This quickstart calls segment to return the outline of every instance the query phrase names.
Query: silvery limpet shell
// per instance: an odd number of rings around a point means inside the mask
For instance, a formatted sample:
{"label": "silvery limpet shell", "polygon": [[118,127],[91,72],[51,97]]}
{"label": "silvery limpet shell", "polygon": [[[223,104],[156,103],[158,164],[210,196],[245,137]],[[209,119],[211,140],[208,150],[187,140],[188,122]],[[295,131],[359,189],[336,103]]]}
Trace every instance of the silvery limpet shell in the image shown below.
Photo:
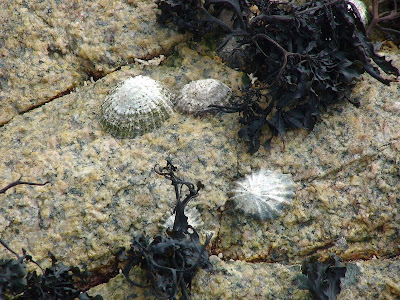
{"label": "silvery limpet shell", "polygon": [[361,0],[350,0],[349,2],[353,3],[356,8],[358,11],[361,18],[361,20],[365,26],[367,25],[368,21],[368,10],[366,4]]}
{"label": "silvery limpet shell", "polygon": [[131,77],[119,83],[115,89],[111,91],[104,101],[101,107],[100,121],[106,131],[117,137],[134,137],[159,127],[173,113],[170,93],[163,87],[161,83],[149,77],[140,75],[135,77]]}
{"label": "silvery limpet shell", "polygon": [[262,169],[257,172],[246,176],[237,182],[234,191],[233,199],[237,208],[250,215],[254,216],[259,219],[264,220],[272,219],[278,217],[282,212],[285,205],[290,205],[294,194],[295,184],[289,174],[283,174],[270,170]]}
{"label": "silvery limpet shell", "polygon": [[203,79],[201,80],[197,80],[185,85],[181,90],[175,100],[175,105],[177,110],[184,113],[199,114],[207,110],[208,106],[213,105],[218,105],[223,106],[228,104],[232,93],[232,91],[230,87],[218,80],[214,79]]}
{"label": "silvery limpet shell", "polygon": [[[196,208],[193,207],[185,209],[185,215],[187,216],[188,220],[188,224],[192,226],[193,228],[197,229],[204,225],[204,222],[203,222],[200,214]],[[173,214],[167,218],[166,218],[164,223],[162,226],[168,231],[172,231],[175,219],[175,213]]]}

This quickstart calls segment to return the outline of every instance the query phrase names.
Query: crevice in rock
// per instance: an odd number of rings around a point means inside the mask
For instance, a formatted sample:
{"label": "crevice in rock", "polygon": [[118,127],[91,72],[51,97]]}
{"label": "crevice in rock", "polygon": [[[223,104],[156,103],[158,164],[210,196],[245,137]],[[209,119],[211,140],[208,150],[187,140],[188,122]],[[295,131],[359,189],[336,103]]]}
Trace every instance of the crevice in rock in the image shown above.
{"label": "crevice in rock", "polygon": [[[78,55],[73,54],[86,62],[83,67],[83,72],[86,74],[87,78],[79,82],[73,86],[57,94],[45,101],[38,103],[40,104],[33,105],[26,109],[18,111],[18,114],[21,115],[31,111],[44,105],[56,99],[64,96],[69,94],[74,91],[77,86],[82,85],[85,80],[89,79],[91,83],[95,83],[95,82],[112,73],[120,70],[124,65],[118,66],[112,71],[107,73],[96,70],[92,62]],[[127,64],[127,65],[131,64],[136,63],[135,59],[143,60],[144,61],[148,61],[156,58],[162,55],[167,55],[165,54],[159,54],[157,53],[151,56],[147,56],[144,58],[132,58],[132,63]],[[49,52],[53,53],[56,52],[61,52],[56,49],[49,49]],[[13,118],[11,119],[4,123],[5,124],[0,124],[0,128],[9,123]]]}
{"label": "crevice in rock", "polygon": [[[26,109],[19,112],[19,116],[20,115],[24,114],[28,112],[44,105],[56,99],[64,96],[71,93],[74,89],[76,87],[70,87],[68,89],[57,94],[46,101],[42,103],[35,105],[32,106]],[[8,123],[8,122],[4,124],[2,125],[4,125]],[[11,118],[10,122],[12,120]]]}
{"label": "crevice in rock", "polygon": [[30,8],[31,10],[31,11],[35,17],[43,22],[43,24],[44,24],[48,27],[53,29],[55,27],[53,26],[46,20],[41,16],[34,10]]}
{"label": "crevice in rock", "polygon": [[[356,157],[344,163],[337,167],[334,167],[325,171],[324,173],[315,175],[303,174],[299,174],[295,176],[294,181],[297,182],[311,183],[315,180],[319,180],[324,179],[332,175],[335,175],[342,171],[343,171],[351,167],[359,168],[365,163],[370,163],[376,158],[380,156],[383,150],[384,150],[400,139],[400,136],[392,139],[383,144],[376,146],[377,150],[366,153]],[[373,145],[369,147],[371,149]]]}
{"label": "crevice in rock", "polygon": [[[43,102],[41,102],[35,105],[33,105],[25,109],[19,111],[18,114],[18,115],[22,115],[29,112],[46,104],[58,98],[62,97],[71,93],[76,87],[77,86],[73,86],[61,92],[60,92],[54,96]],[[1,128],[6,125],[13,120],[15,116],[3,124],[0,124],[0,128]]]}
{"label": "crevice in rock", "polygon": [[115,257],[105,265],[101,265],[89,271],[89,275],[84,281],[76,283],[76,286],[82,291],[86,291],[98,285],[109,282],[113,278],[118,275],[123,267],[120,261],[116,258]]}

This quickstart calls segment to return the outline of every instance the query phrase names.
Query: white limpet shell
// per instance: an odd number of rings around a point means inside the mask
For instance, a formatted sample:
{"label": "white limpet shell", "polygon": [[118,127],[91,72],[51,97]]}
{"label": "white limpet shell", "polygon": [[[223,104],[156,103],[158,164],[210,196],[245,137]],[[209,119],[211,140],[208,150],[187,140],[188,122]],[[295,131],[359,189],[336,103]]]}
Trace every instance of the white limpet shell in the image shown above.
{"label": "white limpet shell", "polygon": [[236,207],[248,214],[262,220],[266,220],[275,218],[282,214],[285,205],[290,205],[294,196],[295,184],[289,174],[283,174],[275,171],[264,169],[259,170],[259,171],[246,176],[237,182],[232,199],[235,203]]}
{"label": "white limpet shell", "polygon": [[367,25],[368,19],[368,10],[366,4],[361,0],[350,0],[348,1],[354,4],[354,5],[357,9],[360,15],[362,21],[365,26]]}
{"label": "white limpet shell", "polygon": [[[187,216],[188,220],[188,224],[192,226],[193,228],[198,229],[204,225],[204,222],[203,222],[200,214],[196,208],[193,207],[185,209],[185,215]],[[173,228],[174,223],[175,219],[175,213],[165,219],[163,226],[166,230],[171,231]]]}
{"label": "white limpet shell", "polygon": [[199,80],[193,81],[183,86],[175,100],[175,106],[177,110],[183,113],[200,114],[206,110],[211,105],[216,105],[223,106],[228,104],[232,94],[232,91],[230,87],[218,80],[214,79],[203,79]]}
{"label": "white limpet shell", "polygon": [[125,138],[137,136],[159,127],[173,112],[170,92],[159,82],[147,76],[140,75],[135,77],[131,77],[119,83],[116,88],[111,91],[104,101],[101,107],[100,121],[106,131],[117,137]]}

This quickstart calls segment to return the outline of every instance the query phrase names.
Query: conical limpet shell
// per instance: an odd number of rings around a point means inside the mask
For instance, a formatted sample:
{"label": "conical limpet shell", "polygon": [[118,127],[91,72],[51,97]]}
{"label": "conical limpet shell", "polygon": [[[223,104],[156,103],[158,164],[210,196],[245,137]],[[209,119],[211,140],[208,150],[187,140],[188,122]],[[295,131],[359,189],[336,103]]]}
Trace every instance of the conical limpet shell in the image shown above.
{"label": "conical limpet shell", "polygon": [[247,214],[254,216],[259,219],[264,220],[272,219],[278,217],[282,212],[285,205],[290,205],[294,195],[295,185],[290,174],[282,174],[271,170],[261,169],[259,171],[246,176],[237,182],[233,198],[237,208],[243,211]]}
{"label": "conical limpet shell", "polygon": [[[194,207],[190,207],[190,208],[185,209],[185,215],[187,216],[188,220],[187,220],[189,225],[196,229],[199,229],[202,225],[203,227],[204,223],[198,210]],[[171,216],[168,217],[164,217],[165,221],[162,226],[168,231],[172,231],[175,219],[175,214],[174,212]]]}
{"label": "conical limpet shell", "polygon": [[149,77],[140,75],[135,77],[131,77],[123,81],[113,90],[109,94],[104,101],[101,107],[100,121],[106,131],[117,137],[134,137],[142,134],[160,126],[173,112],[170,94],[167,89],[163,87],[161,83]]}
{"label": "conical limpet shell", "polygon": [[368,22],[368,9],[365,3],[361,0],[352,0],[348,1],[351,2],[356,8],[357,9],[363,23],[366,26]]}
{"label": "conical limpet shell", "polygon": [[199,114],[207,110],[208,106],[213,105],[218,105],[223,106],[228,104],[232,93],[232,91],[230,87],[218,80],[214,79],[203,79],[199,80],[193,81],[183,86],[175,101],[175,106],[177,110],[184,113]]}

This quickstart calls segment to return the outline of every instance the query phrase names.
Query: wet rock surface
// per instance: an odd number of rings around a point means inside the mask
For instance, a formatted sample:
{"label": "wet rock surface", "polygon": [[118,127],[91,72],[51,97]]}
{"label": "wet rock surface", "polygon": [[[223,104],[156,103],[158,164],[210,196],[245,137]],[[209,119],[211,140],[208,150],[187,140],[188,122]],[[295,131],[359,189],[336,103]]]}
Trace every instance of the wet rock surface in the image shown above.
{"label": "wet rock surface", "polygon": [[[335,253],[354,266],[343,281],[340,299],[394,298],[399,295],[399,212],[400,86],[397,81],[388,87],[365,75],[351,95],[361,103],[359,109],[346,101],[330,107],[311,133],[299,130],[288,132],[283,141],[273,140],[271,151],[262,150],[251,156],[237,134],[240,128],[237,114],[220,114],[198,118],[177,113],[160,128],[133,139],[117,139],[103,130],[98,119],[101,104],[108,93],[118,82],[131,76],[146,75],[162,82],[175,93],[190,81],[205,78],[217,78],[235,90],[241,85],[243,74],[230,69],[196,43],[180,44],[170,53],[172,46],[181,42],[183,37],[155,24],[155,4],[151,1],[118,2],[109,7],[101,2],[69,4],[49,1],[37,4],[17,0],[14,6],[3,3],[9,14],[0,13],[9,20],[1,25],[10,34],[0,52],[8,57],[1,65],[2,83],[0,129],[0,188],[23,175],[23,179],[36,182],[51,181],[51,186],[17,186],[0,195],[0,236],[14,249],[24,248],[43,266],[49,265],[48,250],[67,265],[88,265],[89,269],[107,264],[120,246],[129,247],[132,232],[143,232],[152,236],[163,230],[163,220],[174,205],[174,193],[170,184],[151,170],[155,164],[163,164],[168,156],[178,166],[179,176],[193,182],[199,180],[206,186],[191,205],[199,211],[203,224],[198,230],[204,240],[206,233],[214,232],[209,251],[213,254],[214,272],[199,271],[193,283],[192,299],[242,299],[250,294],[253,298],[312,299],[298,264],[313,254],[323,257]],[[279,218],[261,222],[235,210],[229,197],[236,180],[263,167],[292,175],[296,183],[294,202]],[[100,293],[107,299],[123,299],[133,293],[148,300],[149,290],[134,289],[119,275],[108,283],[94,288],[91,294]],[[135,58],[150,59],[162,54],[168,58],[156,66],[132,63]],[[400,54],[387,53],[400,68]],[[0,249],[0,258],[11,256],[5,249]],[[95,82],[85,81],[96,74],[101,77]],[[114,41],[104,37],[114,31]],[[125,30],[126,22],[136,26]],[[38,26],[23,26],[27,21]]]}
{"label": "wet rock surface", "polygon": [[154,1],[79,1],[75,2],[61,1],[20,1],[14,0],[0,2],[0,57],[2,57],[0,65],[0,125],[7,122],[16,115],[27,111],[69,92],[84,81],[92,78],[97,79],[137,59],[148,59],[170,51],[178,43],[186,38],[172,29],[160,27],[156,21],[156,5]]}
{"label": "wet rock surface", "polygon": [[[298,131],[289,133],[282,142],[277,140],[270,153],[258,153],[250,157],[243,152],[238,152],[239,174],[248,173],[250,169],[265,167],[292,174],[298,186],[292,209],[277,221],[260,223],[228,213],[221,226],[221,250],[226,248],[228,257],[236,259],[276,261],[285,262],[296,261],[304,255],[333,252],[348,260],[370,258],[377,254],[386,256],[397,255],[399,251],[399,197],[398,157],[399,136],[396,129],[399,121],[398,99],[399,87],[397,82],[388,87],[380,84],[365,76],[363,80],[355,87],[352,96],[362,101],[359,109],[348,103],[343,103],[329,109],[320,122],[310,134]],[[232,228],[236,228],[235,233],[238,247],[232,241],[225,243],[225,230],[232,239]]]}

